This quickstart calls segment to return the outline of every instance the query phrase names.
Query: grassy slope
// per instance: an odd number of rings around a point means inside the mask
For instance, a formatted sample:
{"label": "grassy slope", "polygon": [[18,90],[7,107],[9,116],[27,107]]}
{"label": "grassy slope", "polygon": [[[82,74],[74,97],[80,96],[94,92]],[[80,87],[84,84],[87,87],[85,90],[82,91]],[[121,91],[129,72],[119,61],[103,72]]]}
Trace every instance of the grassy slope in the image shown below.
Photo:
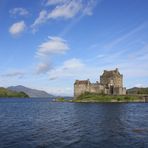
{"label": "grassy slope", "polygon": [[102,95],[94,93],[85,93],[81,95],[75,100],[73,101],[76,102],[129,102],[138,101],[140,100],[139,97],[135,96],[126,96],[128,95],[124,96],[121,96],[117,95],[119,96],[107,95]]}
{"label": "grassy slope", "polygon": [[28,98],[29,96],[23,92],[16,92],[5,89],[7,88],[0,87],[0,97],[13,97],[24,98]]}

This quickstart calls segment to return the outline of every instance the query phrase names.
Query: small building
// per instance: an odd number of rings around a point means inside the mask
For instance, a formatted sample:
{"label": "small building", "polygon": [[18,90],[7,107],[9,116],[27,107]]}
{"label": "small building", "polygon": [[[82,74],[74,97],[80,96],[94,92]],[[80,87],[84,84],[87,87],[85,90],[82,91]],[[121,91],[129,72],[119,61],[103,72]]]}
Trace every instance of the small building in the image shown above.
{"label": "small building", "polygon": [[104,93],[102,94],[115,95],[125,95],[126,93],[126,89],[127,88],[123,87],[123,75],[119,73],[118,69],[117,68],[114,70],[109,70],[111,71],[104,70],[103,74],[100,77],[100,84],[97,80],[96,83],[91,83],[89,79],[87,80],[76,80],[74,84],[74,98],[76,98],[80,95],[86,92],[96,93],[100,94]]}

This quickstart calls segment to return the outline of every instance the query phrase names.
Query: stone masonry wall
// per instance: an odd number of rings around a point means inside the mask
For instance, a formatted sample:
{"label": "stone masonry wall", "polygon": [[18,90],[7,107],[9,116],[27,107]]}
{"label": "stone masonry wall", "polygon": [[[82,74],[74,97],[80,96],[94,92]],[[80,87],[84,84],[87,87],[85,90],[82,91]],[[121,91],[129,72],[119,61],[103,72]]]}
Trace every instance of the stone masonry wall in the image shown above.
{"label": "stone masonry wall", "polygon": [[74,87],[74,96],[77,97],[83,93],[85,92],[89,92],[90,88],[89,84],[75,84]]}
{"label": "stone masonry wall", "polygon": [[104,85],[112,84],[114,87],[123,87],[123,81],[122,78],[123,80],[123,75],[121,75],[117,73],[118,74],[114,73],[112,75],[110,74],[105,74],[105,73],[101,76],[100,77],[100,83]]}
{"label": "stone masonry wall", "polygon": [[90,87],[90,92],[95,93],[100,93],[104,92],[104,86],[103,86],[99,84],[93,83],[95,84],[91,84]]}
{"label": "stone masonry wall", "polygon": [[118,70],[119,69],[114,69],[116,70],[108,71],[105,70],[102,76],[100,76],[100,84],[98,81],[95,83],[91,83],[88,78],[88,80],[76,80],[74,86],[74,97],[76,98],[80,95],[86,92],[98,93],[102,93],[102,92],[106,94],[113,95],[125,95],[126,93],[126,88],[123,88],[123,75],[120,74]]}

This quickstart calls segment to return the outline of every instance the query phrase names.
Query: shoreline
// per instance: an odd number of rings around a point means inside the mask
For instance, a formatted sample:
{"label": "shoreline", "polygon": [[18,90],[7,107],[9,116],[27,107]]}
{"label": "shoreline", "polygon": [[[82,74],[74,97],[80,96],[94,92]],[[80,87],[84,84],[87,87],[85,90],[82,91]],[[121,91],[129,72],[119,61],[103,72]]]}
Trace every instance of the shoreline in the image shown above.
{"label": "shoreline", "polygon": [[64,98],[58,98],[52,101],[57,102],[65,102],[80,103],[148,103],[148,101],[147,97],[145,98],[141,96],[129,95],[123,95],[125,96],[121,95],[120,96],[118,95],[119,96],[106,95],[90,94],[83,94],[81,95],[77,98],[75,99],[67,100]]}
{"label": "shoreline", "polygon": [[117,101],[115,102],[116,101],[112,102],[114,101],[110,102],[112,101],[108,102],[110,101],[76,101],[70,100],[66,101],[67,100],[63,101],[53,101],[51,102],[56,102],[69,103],[148,103],[148,102],[144,101],[119,101],[121,102]]}

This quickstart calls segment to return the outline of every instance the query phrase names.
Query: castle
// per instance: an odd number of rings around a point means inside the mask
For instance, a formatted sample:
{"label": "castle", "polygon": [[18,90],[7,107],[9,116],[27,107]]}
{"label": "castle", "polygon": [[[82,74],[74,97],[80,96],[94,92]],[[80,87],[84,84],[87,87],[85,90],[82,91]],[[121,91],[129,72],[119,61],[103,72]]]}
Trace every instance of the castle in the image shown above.
{"label": "castle", "polygon": [[126,89],[127,88],[123,87],[123,75],[119,73],[118,69],[116,68],[115,70],[111,70],[111,71],[104,70],[103,74],[100,77],[100,84],[97,80],[96,83],[91,83],[88,78],[88,80],[76,80],[74,84],[74,97],[75,99],[80,95],[86,92],[96,93],[100,94],[104,93],[102,94],[115,95],[125,95],[126,93]]}

